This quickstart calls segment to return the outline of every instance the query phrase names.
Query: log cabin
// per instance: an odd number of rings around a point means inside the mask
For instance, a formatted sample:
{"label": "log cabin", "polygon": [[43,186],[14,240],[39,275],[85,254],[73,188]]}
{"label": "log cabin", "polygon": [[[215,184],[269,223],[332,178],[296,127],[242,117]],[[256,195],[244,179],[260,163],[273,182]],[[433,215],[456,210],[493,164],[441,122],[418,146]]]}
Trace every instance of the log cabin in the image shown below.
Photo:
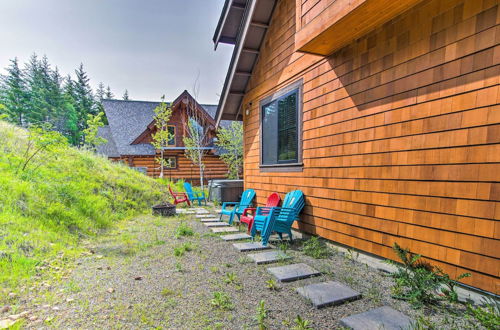
{"label": "log cabin", "polygon": [[396,243],[417,253],[453,277],[465,272],[473,275],[461,281],[472,288],[500,294],[500,44],[500,6],[497,0],[227,0],[214,35],[215,48],[220,43],[234,44],[234,48],[215,120],[242,120],[244,127],[244,185],[257,191],[257,204],[262,205],[271,192],[285,193],[300,188],[306,194],[306,205],[296,229],[375,256],[397,260],[391,247]]}
{"label": "log cabin", "polygon": [[[152,177],[160,177],[160,165],[156,159],[160,156],[160,151],[155,149],[151,144],[152,136],[156,131],[153,119],[154,115],[154,109],[161,103],[157,102],[122,100],[102,100],[104,111],[109,124],[99,129],[98,135],[106,140],[105,144],[98,146],[97,151],[112,160],[123,162],[131,167]],[[213,143],[216,132],[214,117],[217,106],[213,105],[201,105],[185,90],[177,99],[170,103],[172,114],[168,124],[168,129],[174,135],[168,146],[164,151],[164,158],[169,161],[169,165],[164,170],[164,177],[176,180],[183,179],[199,185],[199,169],[185,154],[185,146],[182,138],[186,135],[187,121],[191,118],[195,118],[201,128],[206,132],[207,140],[203,147],[205,151],[204,162],[205,167],[204,176],[206,180],[227,178],[228,167],[223,163],[218,154],[219,150]],[[221,126],[227,126],[231,121],[223,121]]]}

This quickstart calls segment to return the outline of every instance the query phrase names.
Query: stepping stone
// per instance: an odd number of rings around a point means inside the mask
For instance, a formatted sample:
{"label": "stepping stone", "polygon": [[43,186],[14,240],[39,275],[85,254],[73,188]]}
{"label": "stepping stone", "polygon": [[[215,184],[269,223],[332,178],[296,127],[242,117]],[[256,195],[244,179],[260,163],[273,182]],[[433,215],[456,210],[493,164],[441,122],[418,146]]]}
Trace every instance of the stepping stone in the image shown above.
{"label": "stepping stone", "polygon": [[256,264],[264,264],[276,262],[292,258],[281,251],[267,251],[269,252],[256,253],[252,254],[248,254],[248,257],[255,261]]}
{"label": "stepping stone", "polygon": [[240,240],[253,238],[249,235],[244,233],[241,233],[237,234],[232,234],[220,236],[223,240],[227,241]]}
{"label": "stepping stone", "polygon": [[212,215],[208,214],[201,214],[203,215],[198,214],[194,217],[199,218],[206,218],[213,217]]}
{"label": "stepping stone", "polygon": [[280,282],[289,282],[302,279],[320,275],[321,273],[315,270],[311,267],[303,263],[294,264],[283,266],[278,267],[268,268],[268,272],[275,276]]}
{"label": "stepping stone", "polygon": [[328,281],[328,282],[312,284],[297,289],[296,291],[305,298],[309,299],[316,308],[320,308],[332,305],[338,305],[344,302],[354,300],[361,298],[361,294],[338,282]]}
{"label": "stepping stone", "polygon": [[413,322],[409,317],[398,311],[388,306],[384,306],[379,308],[373,309],[363,313],[357,314],[341,319],[340,323],[344,326],[357,330],[366,329],[376,329],[393,330],[406,329],[410,328]]}
{"label": "stepping stone", "polygon": [[229,224],[225,222],[220,222],[220,221],[218,222],[204,222],[203,224],[208,227],[228,227],[229,225]]}
{"label": "stepping stone", "polygon": [[201,218],[200,221],[203,222],[220,222],[219,218]]}
{"label": "stepping stone", "polygon": [[261,243],[247,242],[245,243],[234,243],[233,246],[241,252],[251,251],[256,250],[261,250],[268,249],[271,247],[267,246],[263,246]]}
{"label": "stepping stone", "polygon": [[237,228],[233,227],[217,227],[213,228],[209,228],[215,233],[230,233],[239,232],[239,230]]}

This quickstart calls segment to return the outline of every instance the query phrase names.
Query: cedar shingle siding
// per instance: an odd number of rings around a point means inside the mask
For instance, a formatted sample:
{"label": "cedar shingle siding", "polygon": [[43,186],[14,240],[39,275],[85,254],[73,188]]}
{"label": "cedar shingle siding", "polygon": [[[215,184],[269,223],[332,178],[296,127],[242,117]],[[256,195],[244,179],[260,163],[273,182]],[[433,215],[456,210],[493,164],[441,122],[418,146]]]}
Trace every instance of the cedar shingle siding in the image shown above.
{"label": "cedar shingle siding", "polygon": [[[387,258],[395,259],[391,246],[395,242],[425,256],[453,277],[462,272],[472,272],[472,277],[462,280],[467,284],[500,294],[500,110],[499,101],[500,45],[500,8],[497,1],[467,0],[430,0],[424,1],[327,57],[295,52],[296,4],[302,5],[302,24],[308,23],[333,1],[327,0],[282,0],[277,2],[273,17],[243,101],[243,107],[249,107],[249,115],[244,116],[245,144],[245,186],[257,190],[257,202],[262,205],[270,193],[276,191],[282,194],[300,188],[308,198],[298,226],[301,230]],[[260,169],[260,101],[303,78],[302,172],[269,172]]]}

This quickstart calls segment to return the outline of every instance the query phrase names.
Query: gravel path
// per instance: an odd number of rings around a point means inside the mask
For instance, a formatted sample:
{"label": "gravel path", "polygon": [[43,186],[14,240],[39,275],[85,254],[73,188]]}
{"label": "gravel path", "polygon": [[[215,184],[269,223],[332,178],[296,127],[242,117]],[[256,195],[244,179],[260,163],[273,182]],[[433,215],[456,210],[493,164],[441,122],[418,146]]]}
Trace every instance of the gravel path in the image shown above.
{"label": "gravel path", "polygon": [[[144,216],[122,223],[115,230],[88,244],[89,253],[80,259],[75,269],[58,285],[51,288],[42,296],[33,297],[27,305],[32,320],[24,324],[29,328],[140,329],[161,328],[184,329],[258,329],[256,320],[258,303],[263,300],[268,313],[265,323],[269,329],[289,329],[294,327],[297,315],[310,322],[311,327],[317,329],[330,329],[341,328],[339,322],[341,318],[384,305],[388,305],[416,319],[423,315],[442,328],[461,328],[472,327],[465,318],[459,318],[443,311],[413,310],[407,303],[392,299],[389,293],[393,280],[385,274],[337,253],[327,259],[314,259],[302,254],[300,241],[296,241],[286,252],[293,260],[279,262],[283,264],[303,262],[322,272],[323,276],[289,283],[278,283],[278,290],[268,290],[266,282],[273,278],[267,271],[268,265],[256,265],[233,247],[231,242],[225,242],[215,235],[192,215],[183,215],[171,218]],[[294,291],[298,287],[331,279],[336,280],[362,293],[363,299],[337,306],[317,310]],[[212,305],[215,291],[228,296],[233,309],[225,310]],[[175,232],[181,222],[193,228],[195,235],[176,238]],[[189,249],[181,256],[175,256],[175,248],[180,254],[183,246]]]}

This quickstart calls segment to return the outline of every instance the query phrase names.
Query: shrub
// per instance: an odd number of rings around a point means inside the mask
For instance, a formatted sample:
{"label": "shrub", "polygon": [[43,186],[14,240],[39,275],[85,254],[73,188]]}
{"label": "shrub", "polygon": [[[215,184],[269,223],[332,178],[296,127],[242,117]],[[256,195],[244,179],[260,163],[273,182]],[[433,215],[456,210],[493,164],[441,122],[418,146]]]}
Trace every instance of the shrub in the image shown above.
{"label": "shrub", "polygon": [[[395,278],[395,285],[393,288],[393,294],[395,298],[406,300],[416,307],[419,307],[425,304],[435,303],[439,298],[437,295],[438,289],[444,285],[448,288],[441,291],[451,300],[456,300],[457,296],[454,290],[454,281],[450,279],[449,275],[444,273],[441,269],[437,268],[422,260],[420,255],[412,253],[407,249],[403,249],[395,242],[393,249],[401,261],[403,265],[391,262],[398,268],[397,272],[391,275]],[[463,274],[456,277],[459,279],[470,276],[470,274]]]}

